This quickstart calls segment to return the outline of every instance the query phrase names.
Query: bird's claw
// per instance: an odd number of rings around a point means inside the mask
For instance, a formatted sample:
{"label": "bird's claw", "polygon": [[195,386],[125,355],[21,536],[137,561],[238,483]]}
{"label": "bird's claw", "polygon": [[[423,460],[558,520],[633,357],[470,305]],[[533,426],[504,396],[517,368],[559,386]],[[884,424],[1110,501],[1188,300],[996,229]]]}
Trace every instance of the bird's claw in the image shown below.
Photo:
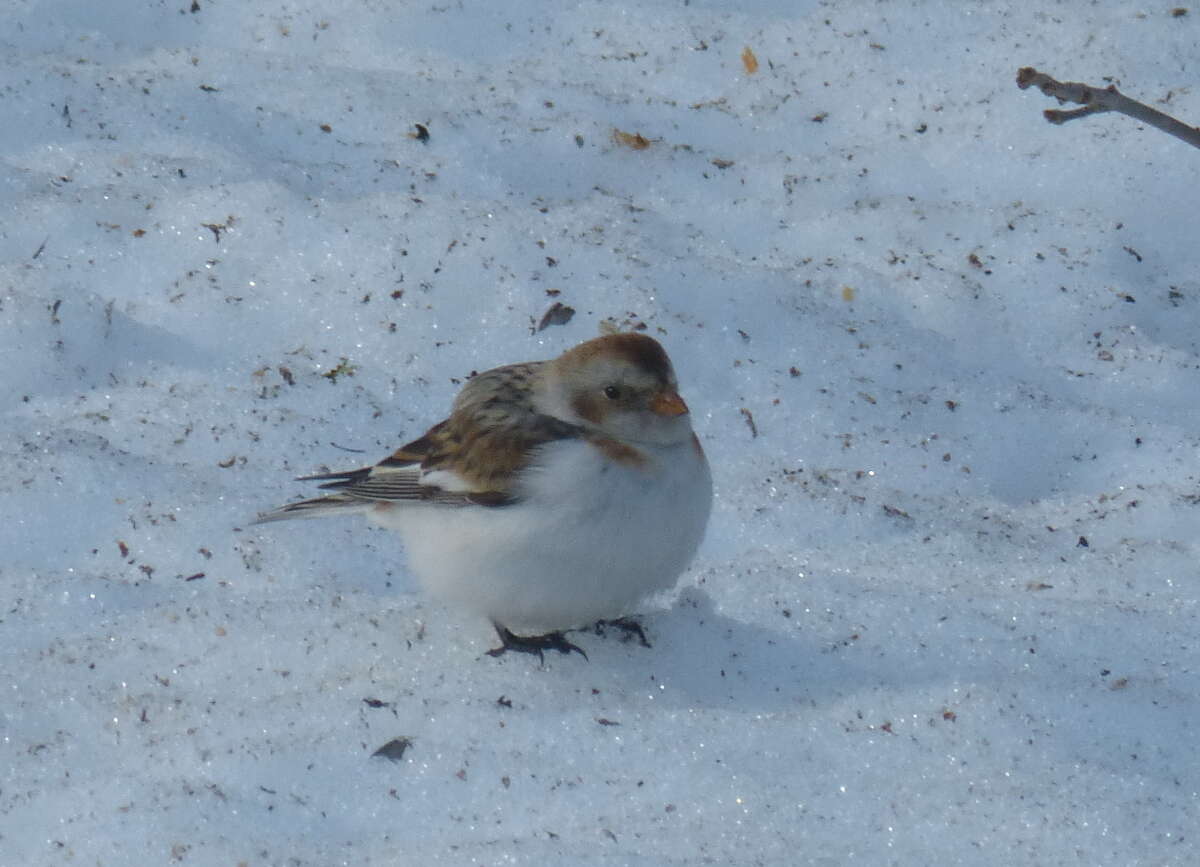
{"label": "bird's claw", "polygon": [[562,632],[553,632],[542,635],[530,636],[518,636],[501,624],[495,623],[494,626],[501,642],[500,646],[487,651],[488,656],[498,657],[509,651],[538,655],[539,661],[544,660],[544,651],[555,650],[566,655],[576,651],[587,660],[587,655],[581,648],[566,639]]}
{"label": "bird's claw", "polygon": [[603,635],[606,627],[615,627],[626,634],[623,640],[627,641],[636,638],[642,647],[651,648],[652,646],[646,637],[643,627],[638,621],[628,617],[622,617],[614,619],[603,619],[596,622],[595,627],[596,634]]}

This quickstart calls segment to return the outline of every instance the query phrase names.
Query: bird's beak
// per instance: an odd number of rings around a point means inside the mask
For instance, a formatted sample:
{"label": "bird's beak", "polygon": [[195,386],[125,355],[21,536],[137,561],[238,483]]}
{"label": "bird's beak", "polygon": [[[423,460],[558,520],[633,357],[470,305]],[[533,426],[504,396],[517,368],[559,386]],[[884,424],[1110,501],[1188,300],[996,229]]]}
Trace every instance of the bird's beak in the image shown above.
{"label": "bird's beak", "polygon": [[651,400],[649,406],[654,413],[668,417],[674,417],[686,414],[690,411],[686,404],[676,391],[663,391],[654,396]]}

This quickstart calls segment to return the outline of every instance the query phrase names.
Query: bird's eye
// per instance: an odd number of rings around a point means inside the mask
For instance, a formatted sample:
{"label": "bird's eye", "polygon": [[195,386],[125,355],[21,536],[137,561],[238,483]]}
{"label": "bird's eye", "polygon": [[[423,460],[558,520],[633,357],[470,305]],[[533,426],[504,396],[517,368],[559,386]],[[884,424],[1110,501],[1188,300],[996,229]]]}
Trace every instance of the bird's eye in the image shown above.
{"label": "bird's eye", "polygon": [[605,387],[604,393],[607,398],[611,400],[618,400],[621,396],[621,390],[616,386],[610,385]]}

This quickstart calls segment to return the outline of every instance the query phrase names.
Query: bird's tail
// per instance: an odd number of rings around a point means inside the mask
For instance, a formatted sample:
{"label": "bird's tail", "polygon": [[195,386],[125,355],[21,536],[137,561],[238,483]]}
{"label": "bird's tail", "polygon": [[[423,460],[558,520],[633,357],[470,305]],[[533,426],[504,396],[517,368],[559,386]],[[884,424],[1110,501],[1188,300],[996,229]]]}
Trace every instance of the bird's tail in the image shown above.
{"label": "bird's tail", "polygon": [[344,495],[332,495],[308,499],[288,504],[267,512],[260,513],[252,523],[258,524],[297,518],[313,518],[337,515],[349,515],[368,511],[376,505],[370,501]]}

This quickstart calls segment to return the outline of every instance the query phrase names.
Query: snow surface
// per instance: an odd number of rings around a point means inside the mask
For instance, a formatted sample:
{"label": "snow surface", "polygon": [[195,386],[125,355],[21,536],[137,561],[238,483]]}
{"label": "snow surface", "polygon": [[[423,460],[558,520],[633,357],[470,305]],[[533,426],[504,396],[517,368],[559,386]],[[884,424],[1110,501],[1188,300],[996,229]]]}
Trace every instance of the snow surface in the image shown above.
{"label": "snow surface", "polygon": [[[1200,154],[1116,114],[1052,127],[1040,115],[1053,101],[1013,85],[1018,65],[1125,90],[1195,123],[1199,8],[1174,16],[1168,4],[971,2],[548,2],[464,3],[9,0],[1,11],[0,357],[4,366],[0,524],[0,864],[595,864],[1195,864],[1200,856],[1198,616],[1200,269],[1196,201]],[[551,355],[595,334],[604,319],[659,336],[673,357],[714,469],[718,496],[706,542],[678,594],[644,616],[652,650],[608,636],[575,635],[591,657],[487,658],[488,626],[420,598],[395,537],[353,520],[248,527],[255,513],[312,491],[293,475],[372,462],[440,417],[471,370]],[[531,328],[556,300],[576,309],[568,324]],[[394,738],[410,739],[399,762],[371,755]]]}

